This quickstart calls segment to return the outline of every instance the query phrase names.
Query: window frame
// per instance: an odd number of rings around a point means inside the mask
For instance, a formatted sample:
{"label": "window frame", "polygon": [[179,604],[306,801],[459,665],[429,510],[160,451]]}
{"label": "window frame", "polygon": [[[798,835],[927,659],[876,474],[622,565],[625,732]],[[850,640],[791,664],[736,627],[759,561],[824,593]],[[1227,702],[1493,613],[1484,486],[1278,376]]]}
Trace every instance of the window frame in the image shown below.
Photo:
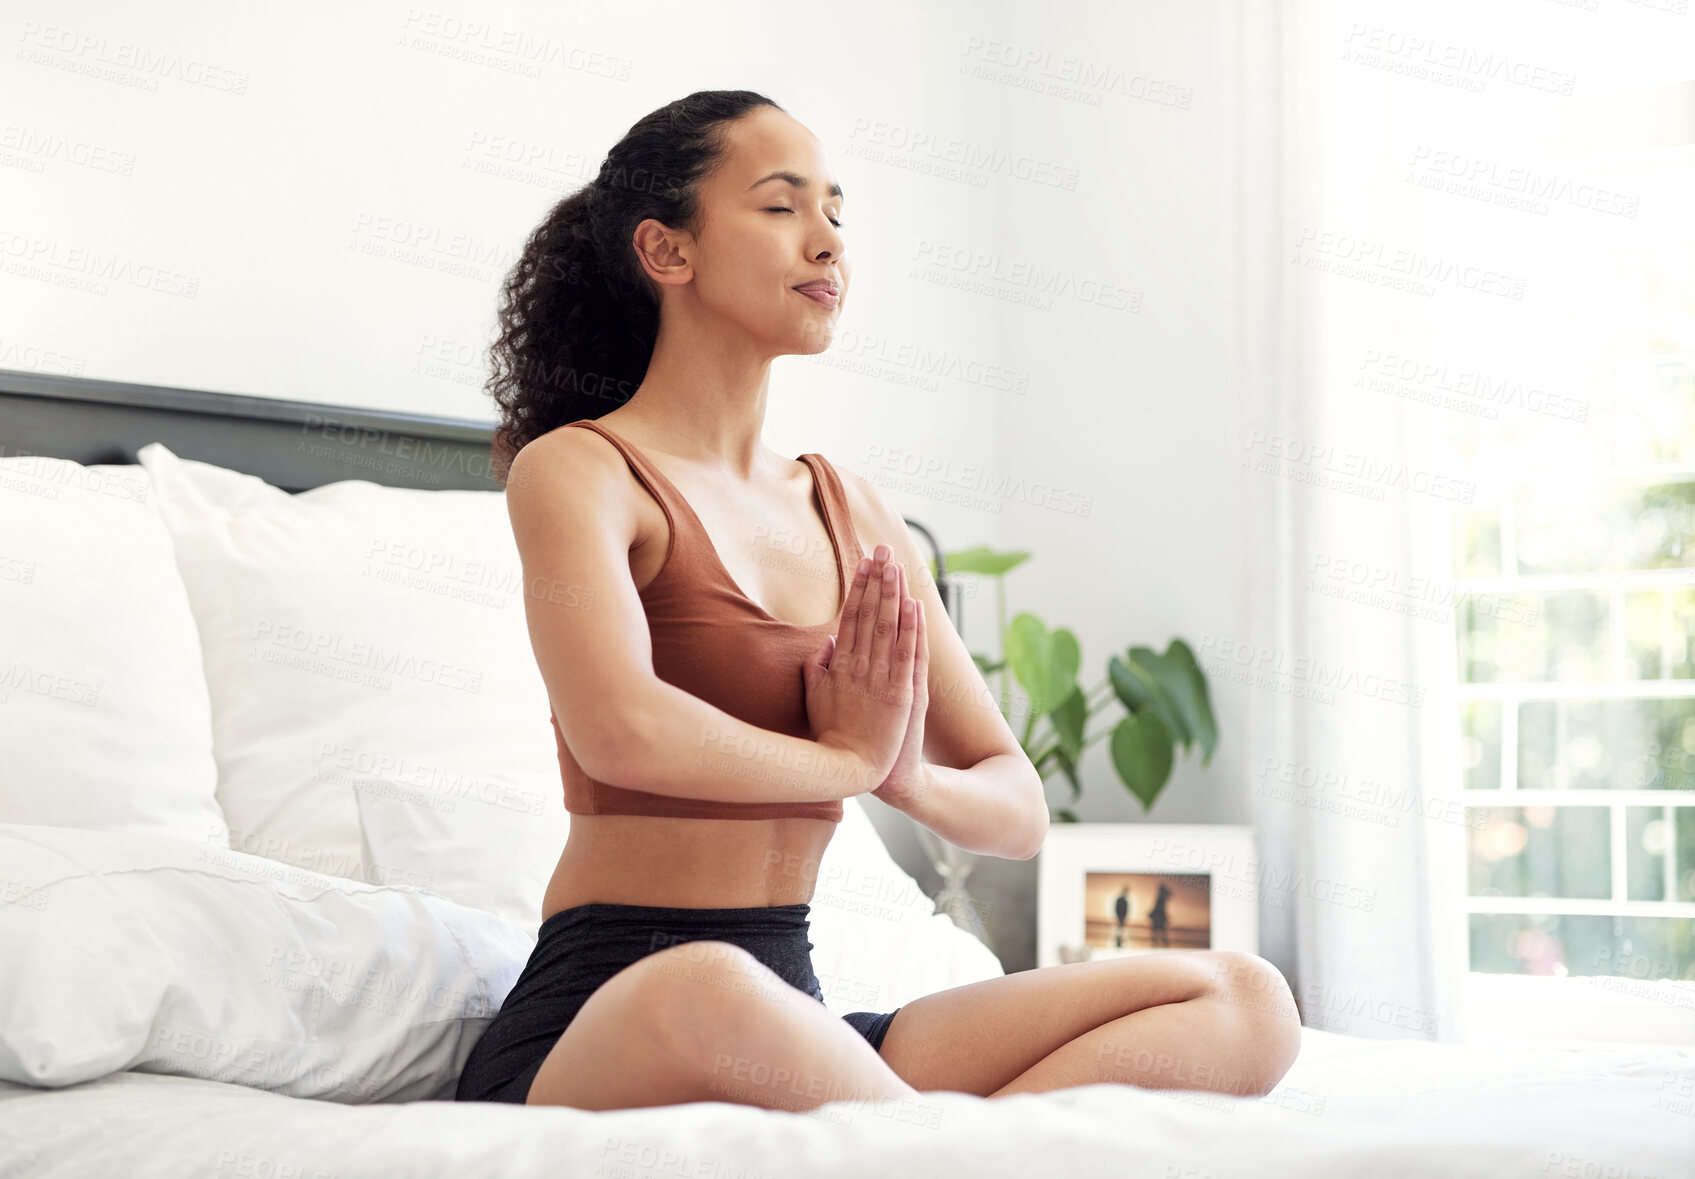
{"label": "window frame", "polygon": [[[1467,963],[1459,997],[1470,1040],[1561,1045],[1578,1043],[1695,1045],[1695,981],[1635,979],[1627,975],[1532,975],[1470,970],[1470,926],[1473,913],[1653,916],[1695,919],[1695,900],[1677,901],[1678,852],[1675,826],[1665,854],[1665,900],[1629,900],[1625,857],[1626,807],[1662,806],[1669,820],[1681,808],[1695,821],[1695,789],[1520,789],[1517,781],[1519,704],[1532,700],[1695,699],[1695,679],[1670,679],[1666,652],[1662,648],[1661,679],[1627,676],[1624,603],[1627,593],[1695,586],[1695,567],[1538,574],[1518,573],[1516,499],[1525,479],[1515,476],[1501,482],[1499,574],[1456,577],[1453,584],[1455,642],[1462,641],[1462,601],[1479,594],[1525,594],[1591,589],[1607,592],[1610,679],[1597,681],[1458,681],[1457,696],[1460,708],[1477,699],[1500,702],[1500,777],[1496,789],[1459,788],[1465,808],[1540,805],[1609,807],[1610,897],[1603,899],[1472,896],[1469,884],[1470,855],[1462,858],[1458,960]],[[1603,472],[1609,483],[1643,484],[1695,482],[1695,464],[1655,463]],[[1656,367],[1670,366],[1695,372],[1695,351],[1656,354]],[[1550,1027],[1563,1030],[1561,1038],[1548,1036]],[[1468,670],[1462,657],[1456,668],[1462,676]],[[1475,505],[1455,511],[1477,513]]]}

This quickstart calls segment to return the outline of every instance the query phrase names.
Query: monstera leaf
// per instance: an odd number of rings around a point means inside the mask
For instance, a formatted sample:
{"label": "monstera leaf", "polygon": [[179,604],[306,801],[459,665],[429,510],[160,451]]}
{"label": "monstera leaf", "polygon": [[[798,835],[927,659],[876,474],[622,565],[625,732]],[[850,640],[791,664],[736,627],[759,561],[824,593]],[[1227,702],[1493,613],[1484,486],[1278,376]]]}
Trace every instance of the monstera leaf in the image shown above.
{"label": "monstera leaf", "polygon": [[1198,741],[1203,751],[1202,765],[1209,763],[1218,739],[1204,677],[1186,643],[1174,638],[1163,656],[1144,646],[1130,647],[1124,660],[1114,656],[1108,662],[1109,683],[1129,714],[1112,733],[1111,750],[1115,765],[1127,786],[1148,810],[1168,779],[1174,760],[1173,744],[1181,744],[1187,753]]}
{"label": "monstera leaf", "polygon": [[1033,717],[1049,711],[1078,691],[1076,680],[1081,660],[1080,648],[1074,635],[1064,628],[1050,632],[1036,615],[1022,612],[1014,618],[1008,628],[1006,656],[1016,678],[1031,698]]}
{"label": "monstera leaf", "polygon": [[1157,714],[1171,733],[1182,735],[1187,741],[1186,730],[1175,703],[1170,699],[1160,681],[1146,665],[1134,659],[1128,663],[1114,655],[1109,659],[1108,672],[1112,687],[1128,713],[1135,715],[1146,713]]}
{"label": "monstera leaf", "polygon": [[1190,648],[1180,639],[1173,639],[1163,656],[1142,645],[1129,648],[1130,667],[1144,670],[1147,679],[1157,685],[1161,701],[1158,710],[1187,753],[1198,740],[1203,753],[1202,766],[1207,765],[1216,747],[1217,735],[1205,678]]}
{"label": "monstera leaf", "polygon": [[1144,810],[1149,809],[1171,773],[1174,758],[1173,734],[1157,712],[1150,711],[1124,717],[1114,729],[1110,742],[1111,756],[1118,773],[1128,788],[1142,803]]}

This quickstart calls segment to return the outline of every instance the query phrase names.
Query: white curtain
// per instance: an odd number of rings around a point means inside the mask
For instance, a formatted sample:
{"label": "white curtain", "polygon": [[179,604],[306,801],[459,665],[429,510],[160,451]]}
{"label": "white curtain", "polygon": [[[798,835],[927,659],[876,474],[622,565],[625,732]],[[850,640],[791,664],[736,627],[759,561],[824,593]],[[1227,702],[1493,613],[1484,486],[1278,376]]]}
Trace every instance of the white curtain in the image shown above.
{"label": "white curtain", "polygon": [[1362,47],[1358,22],[1404,29],[1424,22],[1412,6],[1396,5],[1399,16],[1312,0],[1240,0],[1226,11],[1227,61],[1234,57],[1239,171],[1242,439],[1248,613],[1240,636],[1221,637],[1205,665],[1241,701],[1258,859],[1261,952],[1289,978],[1307,1025],[1371,1038],[1459,1039],[1464,958],[1464,832],[1453,618],[1450,511],[1472,477],[1445,442],[1451,413],[1415,400],[1393,375],[1397,362],[1428,359],[1434,305],[1489,297],[1440,282],[1434,295],[1397,288],[1396,252],[1433,248],[1418,238],[1415,188],[1403,179],[1410,154],[1404,104],[1442,100],[1439,93],[1346,57]]}

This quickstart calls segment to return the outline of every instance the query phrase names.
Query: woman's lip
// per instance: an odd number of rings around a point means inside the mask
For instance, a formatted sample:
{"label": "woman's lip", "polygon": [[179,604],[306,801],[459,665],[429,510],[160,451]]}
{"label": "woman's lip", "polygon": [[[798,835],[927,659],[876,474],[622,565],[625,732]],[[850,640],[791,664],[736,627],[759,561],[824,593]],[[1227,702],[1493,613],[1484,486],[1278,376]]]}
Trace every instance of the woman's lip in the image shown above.
{"label": "woman's lip", "polygon": [[833,307],[838,306],[840,298],[839,294],[832,294],[827,288],[792,288],[802,295],[826,306]]}

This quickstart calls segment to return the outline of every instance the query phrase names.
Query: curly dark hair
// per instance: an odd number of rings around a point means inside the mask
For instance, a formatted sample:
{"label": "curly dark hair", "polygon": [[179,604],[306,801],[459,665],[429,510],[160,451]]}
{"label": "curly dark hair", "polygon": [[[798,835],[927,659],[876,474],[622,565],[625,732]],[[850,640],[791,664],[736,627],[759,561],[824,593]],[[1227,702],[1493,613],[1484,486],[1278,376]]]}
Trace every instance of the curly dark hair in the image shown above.
{"label": "curly dark hair", "polygon": [[636,256],[632,240],[635,227],[647,217],[692,234],[700,230],[699,186],[724,161],[726,125],[760,106],[785,109],[766,96],[747,90],[697,90],[641,118],[609,151],[594,182],[560,200],[532,232],[502,287],[498,337],[490,348],[492,375],[485,387],[499,407],[501,420],[492,440],[492,470],[502,486],[515,454],[533,439],[571,421],[598,418],[628,401],[645,376],[659,328],[659,298]]}

